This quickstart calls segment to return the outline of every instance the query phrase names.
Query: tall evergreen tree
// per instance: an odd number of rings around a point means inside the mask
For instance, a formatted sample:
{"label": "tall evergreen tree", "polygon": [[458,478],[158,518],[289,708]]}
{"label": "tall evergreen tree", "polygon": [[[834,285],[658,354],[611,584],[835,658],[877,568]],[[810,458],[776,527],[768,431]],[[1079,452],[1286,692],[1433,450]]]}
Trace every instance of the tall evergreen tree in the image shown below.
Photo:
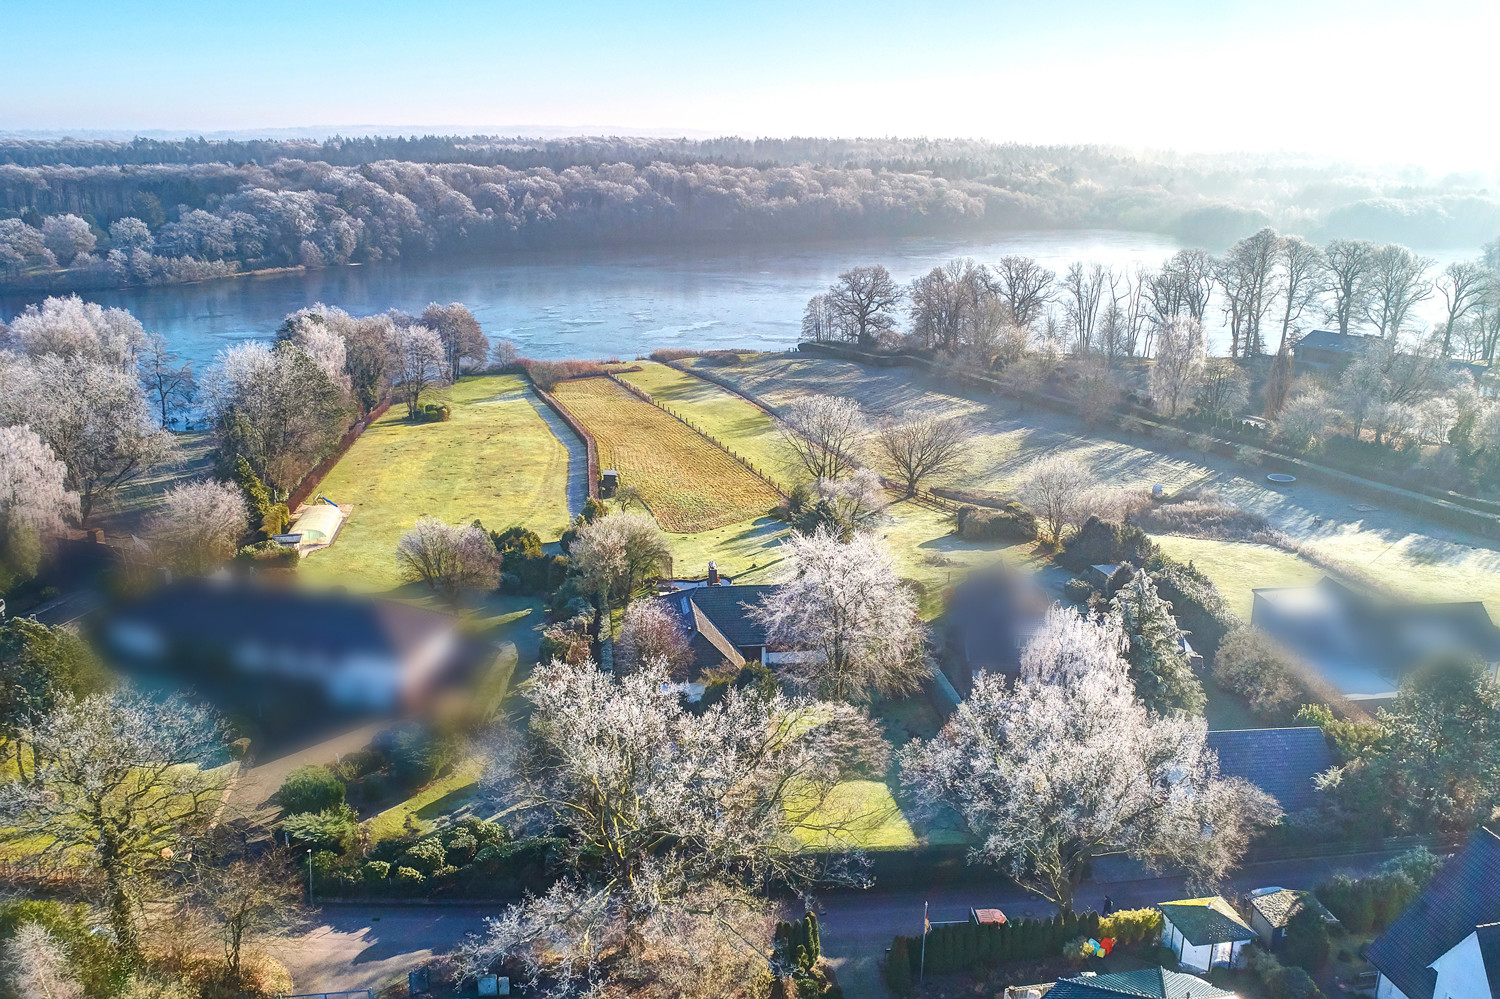
{"label": "tall evergreen tree", "polygon": [[1177,713],[1193,716],[1202,714],[1207,701],[1201,683],[1191,668],[1183,640],[1183,634],[1172,613],[1172,605],[1160,597],[1150,576],[1142,570],[1127,584],[1119,589],[1111,602],[1109,616],[1128,641],[1125,658],[1138,695],[1152,713],[1159,716]]}

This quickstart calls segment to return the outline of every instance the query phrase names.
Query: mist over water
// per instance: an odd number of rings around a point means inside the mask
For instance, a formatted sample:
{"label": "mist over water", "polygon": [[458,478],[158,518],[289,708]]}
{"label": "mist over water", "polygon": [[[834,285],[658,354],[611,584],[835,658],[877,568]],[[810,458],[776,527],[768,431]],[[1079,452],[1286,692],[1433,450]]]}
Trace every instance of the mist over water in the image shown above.
{"label": "mist over water", "polygon": [[[149,331],[159,332],[201,372],[220,349],[246,339],[270,339],[285,314],[320,301],[360,316],[394,308],[417,313],[430,302],[463,302],[474,312],[491,338],[510,337],[525,357],[636,357],[659,347],[787,349],[796,343],[804,304],[850,266],[882,263],[903,283],[954,257],[968,256],[983,264],[1011,254],[1032,256],[1059,274],[1073,261],[1096,261],[1120,270],[1157,266],[1183,245],[1168,236],[1112,230],[1014,232],[972,240],[921,237],[786,247],[767,244],[745,248],[701,247],[664,251],[542,252],[338,268],[267,278],[239,278],[191,284],[91,292],[84,298],[131,310]],[[1228,351],[1216,301],[1210,305],[1209,347],[1215,354]],[[0,298],[0,315],[10,318],[38,296]],[[1428,252],[1442,264],[1467,254]],[[1416,311],[1429,321],[1436,304],[1429,299]]]}

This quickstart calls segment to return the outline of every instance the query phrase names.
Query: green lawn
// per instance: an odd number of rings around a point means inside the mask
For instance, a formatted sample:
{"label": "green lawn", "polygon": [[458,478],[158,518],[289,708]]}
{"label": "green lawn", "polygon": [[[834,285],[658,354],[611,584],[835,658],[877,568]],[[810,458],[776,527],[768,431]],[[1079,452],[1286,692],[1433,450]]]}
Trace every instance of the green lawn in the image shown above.
{"label": "green lawn", "polygon": [[1323,570],[1297,555],[1267,545],[1194,538],[1172,535],[1153,535],[1152,539],[1170,556],[1184,562],[1191,562],[1211,578],[1234,612],[1248,622],[1251,615],[1254,588],[1303,585],[1313,583],[1324,574]]}
{"label": "green lawn", "polygon": [[406,800],[366,820],[365,828],[373,842],[398,837],[404,834],[409,816],[419,833],[424,834],[436,828],[438,820],[453,815],[472,803],[478,792],[478,778],[481,767],[479,760],[468,760],[456,767],[452,773],[433,782]]}
{"label": "green lawn", "polygon": [[519,523],[537,531],[545,539],[555,539],[567,522],[568,450],[536,411],[529,389],[517,375],[471,377],[432,393],[430,399],[453,407],[449,422],[411,425],[402,406],[394,406],[360,437],[320,485],[319,492],[338,503],[354,505],[354,511],[332,547],[304,558],[300,573],[305,580],[365,590],[388,590],[400,584],[393,553],[401,536],[424,513],[457,524],[479,519],[492,530]]}

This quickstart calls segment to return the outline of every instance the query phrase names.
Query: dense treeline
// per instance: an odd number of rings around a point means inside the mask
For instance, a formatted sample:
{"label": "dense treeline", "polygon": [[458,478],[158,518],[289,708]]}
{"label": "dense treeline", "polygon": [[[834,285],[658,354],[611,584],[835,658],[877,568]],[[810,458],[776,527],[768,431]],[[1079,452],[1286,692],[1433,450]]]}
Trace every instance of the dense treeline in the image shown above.
{"label": "dense treeline", "polygon": [[961,140],[668,140],[629,138],[542,140],[432,136],[276,141],[9,141],[0,147],[0,273],[11,286],[58,288],[160,283],[209,277],[243,268],[339,265],[463,251],[631,242],[780,239],[947,233],[1025,227],[1100,227],[1166,233],[1195,244],[1223,245],[1270,222],[1312,235],[1391,239],[1422,245],[1483,242],[1500,229],[1500,204],[1477,179],[1421,183],[1406,175],[1350,176],[1345,168],[1215,157],[1172,157],[1149,161],[1106,147],[1028,147]]}

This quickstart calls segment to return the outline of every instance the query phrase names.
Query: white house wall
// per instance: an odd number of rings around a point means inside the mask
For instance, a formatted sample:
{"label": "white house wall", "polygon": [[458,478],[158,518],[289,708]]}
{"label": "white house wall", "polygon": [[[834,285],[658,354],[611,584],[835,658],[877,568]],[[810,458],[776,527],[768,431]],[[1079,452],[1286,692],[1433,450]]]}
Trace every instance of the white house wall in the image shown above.
{"label": "white house wall", "polygon": [[1434,999],[1495,999],[1490,990],[1488,976],[1476,932],[1470,934],[1429,966],[1437,971],[1437,977]]}
{"label": "white house wall", "polygon": [[1409,999],[1404,992],[1399,989],[1382,973],[1378,980],[1377,990],[1376,995],[1377,999]]}

